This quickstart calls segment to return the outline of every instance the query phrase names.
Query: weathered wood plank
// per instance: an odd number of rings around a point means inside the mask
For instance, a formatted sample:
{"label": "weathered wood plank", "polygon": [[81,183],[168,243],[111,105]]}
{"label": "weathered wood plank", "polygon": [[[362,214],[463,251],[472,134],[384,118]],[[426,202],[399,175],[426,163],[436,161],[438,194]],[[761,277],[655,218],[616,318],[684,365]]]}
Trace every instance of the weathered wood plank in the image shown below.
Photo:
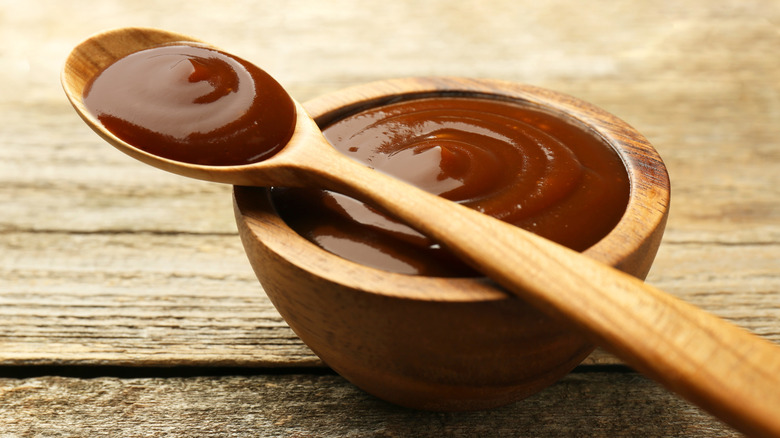
{"label": "weathered wood plank", "polygon": [[[231,234],[55,233],[5,233],[0,240],[0,365],[39,364],[67,364],[164,365],[169,364],[252,366],[320,366],[319,360],[292,334],[265,296],[245,258],[238,237]],[[662,247],[658,261],[648,281],[779,343],[780,302],[775,297],[780,284],[777,268],[778,244],[669,243]],[[592,357],[589,363],[616,363],[611,357],[602,354]]]}
{"label": "weathered wood plank", "polygon": [[527,436],[542,437],[578,436],[601,437],[626,436],[659,437],[722,437],[739,435],[694,407],[668,393],[647,379],[632,373],[606,372],[602,373],[575,373],[541,393],[521,402],[491,411],[466,413],[434,413],[409,410],[390,405],[365,394],[336,375],[285,375],[125,379],[110,377],[87,379],[52,377],[21,379],[0,379],[0,428],[4,437],[39,436],[74,437],[78,436],[257,437],[297,436],[318,437],[354,436],[419,437]]}
{"label": "weathered wood plank", "polygon": [[14,233],[5,235],[0,267],[0,364],[56,363],[107,363],[125,365],[170,365],[184,362],[205,365],[302,366],[320,363],[300,342],[281,319],[268,301],[247,262],[237,235],[102,234]]}

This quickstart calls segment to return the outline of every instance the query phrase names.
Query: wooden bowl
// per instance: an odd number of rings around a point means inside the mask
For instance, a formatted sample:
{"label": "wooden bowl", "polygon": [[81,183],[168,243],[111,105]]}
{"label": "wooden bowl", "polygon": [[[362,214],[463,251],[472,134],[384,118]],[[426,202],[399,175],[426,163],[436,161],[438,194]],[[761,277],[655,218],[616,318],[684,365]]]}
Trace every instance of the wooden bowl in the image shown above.
{"label": "wooden bowl", "polygon": [[[508,295],[486,278],[438,278],[390,273],[350,262],[321,249],[294,232],[276,213],[267,188],[235,187],[234,194],[235,213],[242,241],[249,259],[267,295],[296,334],[329,366],[360,388],[383,399],[404,406],[429,410],[470,410],[490,408],[521,399],[553,383],[578,365],[594,349],[582,334],[540,312],[522,300]],[[630,178],[630,198],[625,216],[606,237],[584,252],[590,257],[644,279],[659,247],[668,212],[669,182],[665,166],[652,146],[635,130],[617,118],[583,101],[536,87],[496,81],[449,78],[412,78],[371,83],[330,94],[303,104],[321,127],[365,108],[411,98],[439,96],[478,96],[540,105],[578,121],[603,137],[622,157]]]}

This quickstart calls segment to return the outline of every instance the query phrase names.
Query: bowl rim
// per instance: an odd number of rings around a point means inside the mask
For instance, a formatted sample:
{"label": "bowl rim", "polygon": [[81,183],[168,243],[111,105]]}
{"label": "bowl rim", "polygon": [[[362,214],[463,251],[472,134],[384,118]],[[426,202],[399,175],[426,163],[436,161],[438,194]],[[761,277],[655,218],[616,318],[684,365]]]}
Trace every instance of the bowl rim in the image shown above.
{"label": "bowl rim", "polygon": [[[443,96],[486,98],[528,104],[561,113],[600,136],[616,151],[626,167],[630,186],[629,199],[625,212],[616,226],[603,238],[582,253],[609,265],[617,266],[665,224],[670,197],[668,172],[660,156],[645,137],[621,119],[598,107],[575,97],[536,86],[499,80],[446,77],[416,77],[375,81],[334,91],[305,102],[303,106],[321,127],[370,107],[419,98]],[[240,230],[251,234],[242,238],[257,239],[278,257],[315,276],[364,292],[396,298],[431,301],[431,296],[424,291],[432,288],[439,290],[435,301],[472,302],[515,298],[486,278],[453,278],[420,276],[396,273],[374,268],[344,259],[317,246],[295,232],[274,212],[268,188],[235,187],[234,192],[234,209]],[[257,189],[266,192],[263,202],[257,203]]]}

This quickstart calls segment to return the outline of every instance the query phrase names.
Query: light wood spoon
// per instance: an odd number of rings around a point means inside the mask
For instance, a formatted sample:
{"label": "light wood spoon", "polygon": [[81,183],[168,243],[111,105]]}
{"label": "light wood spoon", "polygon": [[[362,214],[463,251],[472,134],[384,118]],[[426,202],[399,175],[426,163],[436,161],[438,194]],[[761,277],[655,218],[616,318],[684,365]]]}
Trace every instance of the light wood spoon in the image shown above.
{"label": "light wood spoon", "polygon": [[187,164],[154,156],[124,142],[105,129],[85,108],[81,99],[85,84],[108,64],[130,53],[169,42],[198,40],[182,35],[153,29],[127,28],[99,34],[78,45],[68,57],[61,79],[67,96],[78,113],[89,126],[112,145],[131,156],[156,167],[185,176],[228,184],[258,186],[292,186],[330,189],[379,206],[423,233],[440,242],[502,286],[550,314],[570,321],[590,335],[591,339],[629,364],[743,432],[758,436],[780,436],[780,351],[779,347],[619,271],[516,227],[425,192],[352,161],[335,150],[322,135],[318,127],[301,105],[296,103],[297,123],[293,137],[282,151],[266,161],[250,165],[218,167]]}

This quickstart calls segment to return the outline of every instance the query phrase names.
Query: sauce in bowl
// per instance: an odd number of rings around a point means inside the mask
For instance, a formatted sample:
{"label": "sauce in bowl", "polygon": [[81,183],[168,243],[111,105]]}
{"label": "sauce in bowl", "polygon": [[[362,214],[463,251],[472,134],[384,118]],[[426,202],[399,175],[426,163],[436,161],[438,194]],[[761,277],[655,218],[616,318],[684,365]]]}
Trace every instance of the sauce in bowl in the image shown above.
{"label": "sauce in bowl", "polygon": [[[600,137],[575,122],[534,106],[486,98],[466,97],[436,97],[410,100],[368,109],[336,121],[323,129],[325,136],[341,152],[375,169],[397,177],[421,188],[523,228],[576,250],[583,251],[600,240],[617,224],[625,210],[629,195],[628,176],[621,159]],[[322,248],[349,260],[388,271],[409,274],[451,277],[479,275],[435,242],[370,206],[340,194],[322,190],[274,188],[272,194],[277,211],[292,229]]]}

